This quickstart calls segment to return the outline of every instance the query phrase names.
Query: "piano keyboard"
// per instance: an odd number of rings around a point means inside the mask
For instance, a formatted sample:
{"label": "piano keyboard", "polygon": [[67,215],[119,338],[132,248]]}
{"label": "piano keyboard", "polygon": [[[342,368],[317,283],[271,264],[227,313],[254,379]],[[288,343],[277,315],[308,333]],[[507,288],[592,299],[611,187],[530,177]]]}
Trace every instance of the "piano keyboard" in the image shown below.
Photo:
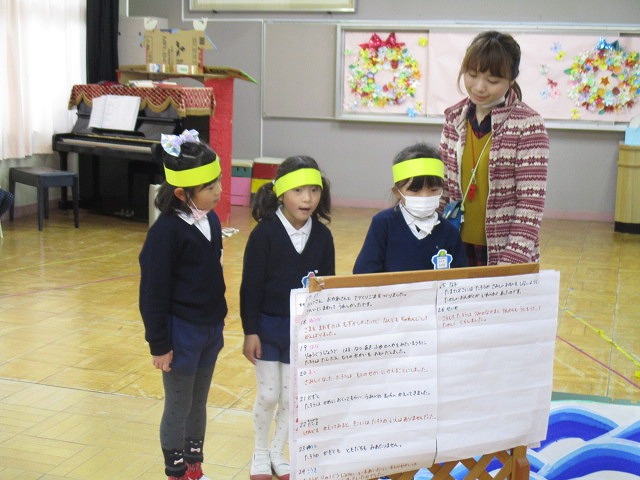
{"label": "piano keyboard", "polygon": [[111,149],[130,151],[145,153],[150,153],[150,148],[152,144],[157,142],[150,142],[151,144],[147,146],[127,144],[124,143],[108,142],[101,140],[86,140],[78,138],[61,138],[61,142],[66,144],[73,145],[95,147],[107,147]]}

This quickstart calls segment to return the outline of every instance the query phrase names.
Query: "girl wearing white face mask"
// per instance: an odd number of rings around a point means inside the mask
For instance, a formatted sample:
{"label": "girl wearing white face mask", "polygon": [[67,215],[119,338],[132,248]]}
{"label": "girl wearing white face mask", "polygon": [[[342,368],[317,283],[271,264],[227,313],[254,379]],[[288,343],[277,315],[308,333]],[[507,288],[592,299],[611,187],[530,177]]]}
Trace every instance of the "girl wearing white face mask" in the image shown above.
{"label": "girl wearing white face mask", "polygon": [[448,259],[444,268],[467,267],[466,256],[458,230],[454,227],[437,212],[444,181],[444,165],[439,158],[438,150],[424,143],[420,143],[406,148],[397,154],[393,163],[394,186],[392,191],[398,203],[393,207],[379,212],[373,218],[361,250],[355,262],[353,274],[365,273],[420,270],[442,268],[442,262],[436,262],[437,258],[444,255]]}

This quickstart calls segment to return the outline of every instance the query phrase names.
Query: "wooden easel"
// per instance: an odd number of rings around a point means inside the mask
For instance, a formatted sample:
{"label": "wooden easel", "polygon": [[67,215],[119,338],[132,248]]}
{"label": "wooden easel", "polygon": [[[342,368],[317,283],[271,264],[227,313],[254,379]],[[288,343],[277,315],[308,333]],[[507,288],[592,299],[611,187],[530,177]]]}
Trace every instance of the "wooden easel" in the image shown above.
{"label": "wooden easel", "polygon": [[[313,292],[328,288],[342,288],[376,286],[429,281],[530,274],[539,272],[539,264],[516,264],[485,267],[474,267],[445,270],[433,270],[354,275],[348,276],[318,277],[310,279],[309,290]],[[458,464],[464,465],[469,471],[463,480],[529,480],[530,466],[526,456],[527,446],[517,446],[510,449],[483,455],[479,459],[471,458],[431,465],[428,469],[433,475],[433,480],[454,480],[450,474]],[[392,480],[413,480],[417,470],[389,475]],[[487,473],[486,468],[495,457],[502,465],[501,469],[493,475]]]}
{"label": "wooden easel", "polygon": [[[478,460],[472,458],[432,465],[428,469],[433,475],[433,480],[454,480],[450,474],[455,467],[459,464],[463,464],[469,471],[463,480],[529,480],[530,465],[526,457],[527,446],[519,446],[511,449],[483,455]],[[410,471],[392,475],[389,477],[394,480],[412,480],[418,471]],[[494,458],[502,463],[502,468],[493,476],[486,471],[486,468]]]}
{"label": "wooden easel", "polygon": [[528,263],[524,264],[502,265],[486,267],[472,267],[442,270],[430,270],[399,272],[394,272],[326,277],[311,277],[309,287],[310,292],[319,291],[325,288],[344,288],[391,285],[396,284],[458,279],[502,276],[531,274],[539,272],[539,264]]}

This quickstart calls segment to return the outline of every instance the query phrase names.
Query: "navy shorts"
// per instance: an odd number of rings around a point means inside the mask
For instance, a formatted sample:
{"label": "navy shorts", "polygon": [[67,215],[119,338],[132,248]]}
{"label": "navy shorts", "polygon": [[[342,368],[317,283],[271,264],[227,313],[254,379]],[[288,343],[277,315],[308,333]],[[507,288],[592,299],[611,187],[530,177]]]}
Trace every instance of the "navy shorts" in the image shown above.
{"label": "navy shorts", "polygon": [[206,367],[211,368],[215,365],[219,353],[224,346],[223,334],[224,322],[214,325],[194,324],[172,315],[170,323],[173,354],[171,369],[183,374],[195,374],[198,369]]}
{"label": "navy shorts", "polygon": [[258,323],[258,335],[261,341],[262,355],[260,360],[269,361],[278,361],[286,364],[290,364],[290,319],[287,317],[277,317],[261,314]]}

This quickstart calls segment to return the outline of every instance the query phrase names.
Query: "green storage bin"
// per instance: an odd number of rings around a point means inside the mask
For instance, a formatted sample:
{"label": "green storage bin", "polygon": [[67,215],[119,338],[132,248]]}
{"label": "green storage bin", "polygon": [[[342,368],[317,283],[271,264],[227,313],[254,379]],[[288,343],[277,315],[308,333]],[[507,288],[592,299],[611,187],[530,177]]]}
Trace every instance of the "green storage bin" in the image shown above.
{"label": "green storage bin", "polygon": [[232,172],[231,176],[236,177],[251,178],[252,174],[253,160],[248,160],[232,159]]}

